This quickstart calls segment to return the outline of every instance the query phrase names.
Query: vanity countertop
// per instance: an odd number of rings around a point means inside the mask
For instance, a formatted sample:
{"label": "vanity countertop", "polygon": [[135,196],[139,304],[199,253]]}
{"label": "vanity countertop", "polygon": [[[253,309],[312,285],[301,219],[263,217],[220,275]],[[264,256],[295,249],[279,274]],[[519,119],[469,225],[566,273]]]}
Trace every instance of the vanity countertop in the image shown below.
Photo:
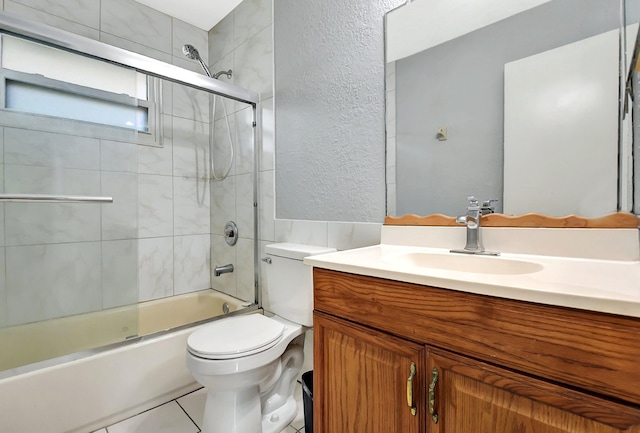
{"label": "vanity countertop", "polygon": [[[385,236],[383,232],[383,243],[374,246],[307,257],[303,260],[305,264],[320,268],[393,280],[504,298],[629,316],[640,317],[640,261],[636,258],[621,260],[529,254],[518,254],[502,252],[499,257],[472,256],[472,260],[513,261],[524,262],[533,269],[519,274],[471,272],[452,266],[438,267],[420,266],[408,261],[398,260],[398,257],[425,256],[433,255],[446,260],[450,249],[410,245],[397,245],[385,243]],[[464,260],[469,256],[455,254],[454,261]]]}

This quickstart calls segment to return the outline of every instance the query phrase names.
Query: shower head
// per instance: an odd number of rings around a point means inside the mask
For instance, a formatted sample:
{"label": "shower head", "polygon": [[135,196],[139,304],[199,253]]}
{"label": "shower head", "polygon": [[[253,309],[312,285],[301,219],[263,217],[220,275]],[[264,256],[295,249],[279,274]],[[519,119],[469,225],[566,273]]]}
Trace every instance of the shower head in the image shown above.
{"label": "shower head", "polygon": [[183,53],[187,58],[198,61],[207,76],[212,77],[209,69],[204,62],[200,56],[198,50],[193,46],[189,44],[184,44],[182,50]]}
{"label": "shower head", "polygon": [[193,60],[197,60],[201,58],[198,51],[194,46],[189,44],[186,44],[182,47],[182,51],[184,55],[188,58]]}

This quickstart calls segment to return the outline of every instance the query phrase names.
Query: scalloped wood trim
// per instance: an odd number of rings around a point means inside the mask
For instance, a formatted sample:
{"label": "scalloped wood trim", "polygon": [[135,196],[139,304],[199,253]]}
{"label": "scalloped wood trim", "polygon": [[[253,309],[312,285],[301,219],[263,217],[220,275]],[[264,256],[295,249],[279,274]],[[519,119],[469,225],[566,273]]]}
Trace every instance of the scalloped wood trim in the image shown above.
{"label": "scalloped wood trim", "polygon": [[[636,215],[620,212],[597,218],[588,218],[572,215],[561,217],[552,217],[536,213],[532,213],[516,216],[512,216],[501,214],[490,214],[482,217],[482,227],[528,227],[561,228],[640,228],[640,219]],[[424,216],[419,216],[412,213],[398,217],[389,216],[385,218],[385,225],[432,226],[460,226],[456,222],[456,218],[440,214],[435,214]]]}

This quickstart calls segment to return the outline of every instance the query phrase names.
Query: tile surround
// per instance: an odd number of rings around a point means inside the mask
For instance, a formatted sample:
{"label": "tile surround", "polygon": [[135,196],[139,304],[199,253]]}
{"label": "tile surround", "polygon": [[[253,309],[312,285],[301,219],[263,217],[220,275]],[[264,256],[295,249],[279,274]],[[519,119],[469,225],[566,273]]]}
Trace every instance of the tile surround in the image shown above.
{"label": "tile surround", "polygon": [[100,21],[101,31],[166,53],[172,53],[171,32],[166,30],[172,28],[172,19],[168,16],[142,4],[129,0],[111,0],[100,2]]}
{"label": "tile surround", "polygon": [[18,0],[14,2],[34,9],[47,12],[48,14],[74,22],[82,24],[95,29],[99,28],[100,16],[100,0],[76,0],[65,2],[60,2],[48,0]]}
{"label": "tile surround", "polygon": [[139,239],[138,244],[138,283],[139,301],[145,301],[169,296],[173,295],[174,276],[173,259],[174,261],[173,242],[173,237],[163,237],[159,238]]}
{"label": "tile surround", "polygon": [[305,244],[309,245],[326,246],[342,250],[356,248],[378,244],[380,243],[381,230],[382,224],[374,223],[361,223],[343,222],[275,219],[275,242],[288,242]]}
{"label": "tile surround", "polygon": [[253,236],[254,217],[253,184],[254,179],[252,174],[236,175],[236,222],[239,228],[239,236],[242,238],[252,238]]}
{"label": "tile surround", "polygon": [[138,173],[138,147],[142,147],[135,144],[108,140],[100,140],[100,169],[103,171],[108,171],[134,173]]}
{"label": "tile surround", "polygon": [[173,179],[171,176],[139,174],[138,177],[138,237],[143,238],[169,236],[173,236],[174,217],[173,214]]}
{"label": "tile surround", "polygon": [[233,13],[235,21],[235,29],[234,38],[235,46],[239,46],[271,24],[273,20],[272,17],[272,11],[273,7],[272,0],[247,0],[240,3]]}
{"label": "tile surround", "polygon": [[136,237],[138,232],[138,175],[133,173],[109,172],[101,172],[101,194],[113,197],[113,203],[109,205],[98,205],[101,212],[102,234],[101,240],[131,239]]}
{"label": "tile surround", "polygon": [[[5,239],[7,245],[21,245],[68,242],[93,241],[100,240],[100,205],[88,204],[21,203],[5,203]],[[21,193],[68,194],[87,195],[100,195],[100,173],[97,171],[14,165],[5,165],[5,191]]]}
{"label": "tile surround", "polygon": [[229,176],[221,181],[215,181],[211,183],[212,192],[211,213],[211,233],[214,235],[224,235],[224,227],[227,221],[236,221],[236,176]]}
{"label": "tile surround", "polygon": [[210,185],[208,180],[173,177],[174,203],[174,235],[203,234],[210,232]]}
{"label": "tile surround", "polygon": [[[0,212],[0,245],[4,245],[5,233],[10,246],[37,246],[44,243],[56,248],[63,243],[80,247],[84,243],[103,242],[95,265],[103,276],[95,286],[99,291],[100,305],[109,307],[210,287],[210,263],[208,259],[210,191],[207,185],[208,132],[209,98],[207,94],[166,82],[163,86],[163,148],[110,140],[101,140],[15,128],[2,128],[0,137],[2,172],[7,169],[8,186],[19,192],[51,192],[114,196],[113,205],[11,204],[6,213]],[[182,54],[182,46],[187,43],[196,46],[206,61],[208,57],[208,36],[207,32],[130,0],[66,0],[58,3],[47,0],[8,0],[2,3],[3,10],[37,21],[200,72],[199,65]],[[179,257],[181,251],[194,256]],[[197,184],[196,178],[206,179]],[[19,249],[11,251],[12,258]],[[108,272],[115,267],[119,272]]]}
{"label": "tile surround", "polygon": [[[26,6],[21,2],[10,0],[4,0],[4,11],[38,22],[56,27],[60,29],[94,39],[99,39],[99,31],[97,27],[89,27],[90,22],[80,21],[75,21],[57,16],[47,12],[46,10],[37,9],[33,7]],[[69,14],[65,16],[71,17],[73,15]],[[97,8],[92,13],[98,12]],[[72,5],[67,9],[73,9]]]}
{"label": "tile surround", "polygon": [[100,170],[100,140],[70,135],[6,127],[4,131],[4,163],[29,166],[53,167],[74,169],[95,170]]}
{"label": "tile surround", "polygon": [[210,287],[210,270],[211,243],[209,234],[201,235],[174,236],[174,295],[176,295],[206,289]]}
{"label": "tile surround", "polygon": [[6,290],[5,275],[6,264],[5,255],[5,249],[3,246],[0,250],[0,327],[8,326],[8,318]]}
{"label": "tile surround", "polygon": [[[217,179],[221,179],[228,170],[228,176],[234,176],[236,173],[236,169],[238,150],[238,146],[236,120],[236,115],[229,114],[227,124],[227,119],[223,117],[214,122],[213,165],[214,173]],[[224,98],[216,97],[216,112],[223,102],[229,106],[229,100],[225,102]],[[233,151],[235,156],[232,161],[230,159]],[[231,136],[231,145],[229,141]]]}
{"label": "tile surround", "polygon": [[236,247],[236,263],[238,264],[234,272],[237,272],[236,281],[236,296],[241,299],[248,302],[252,301],[255,297],[254,280],[254,271],[253,240],[249,239],[239,238]]}
{"label": "tile surround", "polygon": [[200,122],[190,119],[173,117],[173,176],[187,177],[192,178],[208,178],[209,169],[208,165],[209,151],[209,139],[208,141],[209,128],[208,123]]}
{"label": "tile surround", "polygon": [[[202,59],[208,64],[208,36],[207,32],[183,21],[173,18],[172,21],[173,26],[172,43],[172,56],[182,59],[186,59],[185,55],[183,54],[182,49],[185,44],[189,44],[195,47],[198,51]],[[198,67],[197,62],[189,61]]]}
{"label": "tile surround", "polygon": [[173,95],[172,110],[173,116],[186,119],[193,120],[204,123],[209,123],[210,113],[210,102],[211,96],[209,93],[177,84],[172,84]]}
{"label": "tile surround", "polygon": [[164,126],[163,147],[143,146],[138,146],[137,156],[138,154],[138,167],[137,169],[140,174],[154,174],[171,176],[173,172],[173,117],[164,115],[163,119]]}
{"label": "tile surround", "polygon": [[109,308],[122,306],[138,302],[138,242],[134,239],[108,241],[102,242],[102,249],[101,253],[102,259],[102,308]]}
{"label": "tile surround", "polygon": [[8,322],[12,325],[81,313],[100,310],[102,306],[101,277],[101,267],[95,265],[101,263],[101,242],[85,242],[60,244],[13,247],[6,248],[6,286]]}
{"label": "tile surround", "polygon": [[238,264],[236,257],[236,248],[228,246],[223,235],[217,235],[211,234],[211,283],[213,288],[235,297],[237,293],[237,284],[236,280],[237,272],[227,273],[214,277],[213,273],[216,266],[221,266],[232,263],[237,270]]}
{"label": "tile surround", "polygon": [[208,32],[208,58],[209,64],[214,64],[220,60],[220,59],[234,51],[236,47],[234,37],[234,21],[235,23],[234,13],[232,12],[224,18],[214,27]]}
{"label": "tile surround", "polygon": [[259,149],[259,155],[260,159],[259,170],[264,171],[275,170],[275,130],[274,107],[274,102],[273,98],[269,98],[262,101],[260,106],[262,125],[262,144]]}
{"label": "tile surround", "polygon": [[237,71],[235,78],[235,84],[242,87],[249,88],[260,93],[262,98],[266,99],[273,95],[273,45],[272,26],[270,25],[261,31],[238,47],[235,52],[235,71]]}
{"label": "tile surround", "polygon": [[254,164],[253,147],[253,111],[250,106],[235,113],[234,118],[235,121],[233,126],[235,131],[235,173],[238,175],[253,173]]}
{"label": "tile surround", "polygon": [[275,200],[275,187],[274,170],[261,172],[259,174],[259,240],[275,240],[275,212],[274,208]]}

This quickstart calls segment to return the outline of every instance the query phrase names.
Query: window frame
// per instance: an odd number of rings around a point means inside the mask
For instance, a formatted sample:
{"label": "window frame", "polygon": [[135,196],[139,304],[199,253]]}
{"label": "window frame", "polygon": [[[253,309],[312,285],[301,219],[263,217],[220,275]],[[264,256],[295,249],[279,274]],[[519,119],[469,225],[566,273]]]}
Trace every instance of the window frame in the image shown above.
{"label": "window frame", "polygon": [[[23,72],[2,67],[0,56],[0,126],[9,126],[30,129],[36,124],[38,131],[66,133],[71,133],[87,137],[117,141],[124,141],[142,145],[163,147],[163,109],[162,98],[163,84],[161,79],[146,74],[146,87],[147,99],[138,98],[125,94],[120,94],[46,77],[42,75]],[[147,112],[147,131],[141,130],[136,127],[129,128],[121,126],[25,111],[7,108],[6,92],[7,83],[11,81],[82,97],[114,103],[119,105],[144,108]],[[103,60],[92,58],[98,63]]]}

